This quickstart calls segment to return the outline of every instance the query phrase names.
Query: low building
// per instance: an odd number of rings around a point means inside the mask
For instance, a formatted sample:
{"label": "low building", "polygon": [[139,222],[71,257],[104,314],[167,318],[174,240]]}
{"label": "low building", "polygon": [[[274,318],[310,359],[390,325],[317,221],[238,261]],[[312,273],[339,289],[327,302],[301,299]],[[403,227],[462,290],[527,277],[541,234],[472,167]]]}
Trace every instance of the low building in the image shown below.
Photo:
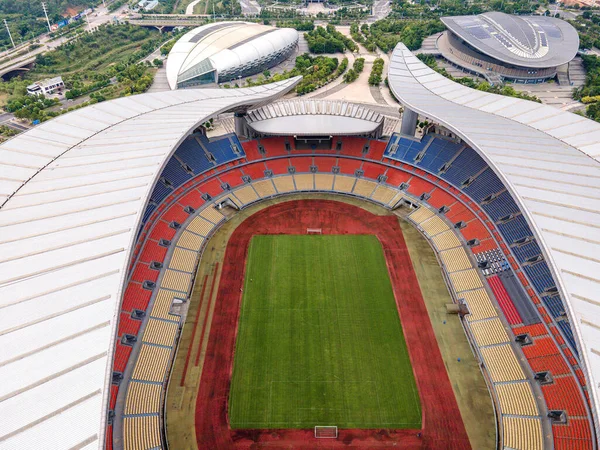
{"label": "low building", "polygon": [[498,12],[489,12],[474,16],[457,16],[440,18],[448,29],[437,40],[437,47],[443,57],[455,66],[466,72],[482,76],[492,83],[499,83],[506,81],[521,83],[539,83],[557,77],[560,84],[569,84],[568,73],[568,64],[576,55],[579,44],[578,32],[564,20],[543,16],[516,16]]}
{"label": "low building", "polygon": [[27,87],[27,93],[30,95],[42,95],[46,96],[54,93],[58,91],[62,91],[65,86],[61,76],[59,76],[54,78],[38,81],[28,86]]}

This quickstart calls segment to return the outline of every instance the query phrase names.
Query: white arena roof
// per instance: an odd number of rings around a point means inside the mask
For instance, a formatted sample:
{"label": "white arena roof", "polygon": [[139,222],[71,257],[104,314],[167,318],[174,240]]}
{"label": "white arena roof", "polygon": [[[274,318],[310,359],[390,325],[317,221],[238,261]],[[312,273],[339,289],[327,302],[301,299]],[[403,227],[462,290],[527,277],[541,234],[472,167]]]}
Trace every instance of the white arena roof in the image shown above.
{"label": "white arena roof", "polygon": [[265,64],[271,59],[283,53],[297,44],[299,35],[295,29],[287,28],[280,28],[245,22],[216,22],[193,29],[178,40],[169,53],[166,66],[167,78],[171,89],[177,89],[178,85],[197,78],[200,74],[216,71],[217,75],[226,73],[231,74],[240,72],[258,63]]}
{"label": "white arena roof", "polygon": [[180,142],[196,127],[218,113],[243,110],[270,102],[292,89],[300,79],[296,78],[266,86],[231,90],[210,89],[167,92],[134,96],[97,104],[54,119],[0,145],[0,381],[0,449],[103,449],[117,319],[127,271],[143,212],[162,169]]}
{"label": "white arena roof", "polygon": [[510,97],[506,97],[471,89],[453,82],[426,66],[402,44],[398,44],[392,55],[388,76],[391,89],[400,102],[408,108],[446,127],[458,135],[482,156],[511,192],[536,236],[562,296],[577,341],[593,404],[595,425],[598,430],[600,375],[600,251],[600,124],[580,116],[537,103]]}
{"label": "white arena roof", "polygon": [[569,62],[575,57],[579,46],[579,39],[577,31],[572,25],[560,19],[544,16],[518,16],[495,11],[472,16],[461,16],[441,17],[442,22],[454,33],[470,45],[482,53],[505,63],[521,67],[534,68],[556,67]]}

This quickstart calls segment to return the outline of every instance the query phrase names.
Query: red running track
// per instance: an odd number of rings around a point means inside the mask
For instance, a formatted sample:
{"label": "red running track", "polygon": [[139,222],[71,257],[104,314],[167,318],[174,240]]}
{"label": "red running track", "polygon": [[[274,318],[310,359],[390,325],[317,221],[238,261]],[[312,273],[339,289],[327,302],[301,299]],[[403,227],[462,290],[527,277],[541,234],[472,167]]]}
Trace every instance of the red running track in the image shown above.
{"label": "red running track", "polygon": [[[398,220],[395,216],[377,216],[358,207],[335,201],[300,200],[281,203],[258,212],[247,219],[237,228],[230,239],[226,250],[206,356],[197,399],[195,427],[198,449],[253,449],[258,448],[281,449],[349,448],[374,449],[391,448],[414,449],[470,449],[468,438],[448,376],[442,359]],[[423,416],[422,430],[341,430],[338,440],[315,439],[312,430],[230,430],[228,421],[227,407],[241,298],[240,288],[243,282],[248,245],[252,236],[258,234],[305,234],[307,228],[322,228],[324,234],[375,234],[382,243],[421,400]]]}

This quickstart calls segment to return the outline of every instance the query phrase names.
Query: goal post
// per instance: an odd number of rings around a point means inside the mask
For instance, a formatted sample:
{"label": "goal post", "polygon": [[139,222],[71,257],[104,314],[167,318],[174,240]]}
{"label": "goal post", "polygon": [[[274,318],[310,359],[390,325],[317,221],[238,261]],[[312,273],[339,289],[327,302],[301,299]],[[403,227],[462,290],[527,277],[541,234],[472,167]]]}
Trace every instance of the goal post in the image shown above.
{"label": "goal post", "polygon": [[314,429],[315,438],[326,438],[337,439],[338,435],[338,427],[336,426],[315,426]]}
{"label": "goal post", "polygon": [[306,231],[307,234],[322,234],[322,229],[320,228],[307,228]]}

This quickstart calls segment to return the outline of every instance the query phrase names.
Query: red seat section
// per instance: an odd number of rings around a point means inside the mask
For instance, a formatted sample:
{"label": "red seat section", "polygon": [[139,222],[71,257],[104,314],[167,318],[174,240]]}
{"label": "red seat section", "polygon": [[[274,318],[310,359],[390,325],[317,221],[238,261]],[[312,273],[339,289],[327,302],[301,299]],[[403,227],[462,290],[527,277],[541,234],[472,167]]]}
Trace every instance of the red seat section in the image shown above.
{"label": "red seat section", "polygon": [[497,275],[488,278],[488,282],[508,322],[512,325],[523,323],[522,319],[514,304],[500,279]]}
{"label": "red seat section", "polygon": [[376,180],[378,176],[383,174],[385,170],[385,168],[380,166],[379,164],[370,163],[368,162],[364,162],[362,168],[364,172],[364,177],[367,178],[371,179]]}
{"label": "red seat section", "polygon": [[542,357],[530,359],[529,363],[533,371],[536,372],[551,371],[552,375],[556,375],[569,374],[570,372],[569,368],[566,363],[562,355],[556,354],[554,355],[544,356]]}
{"label": "red seat section", "polygon": [[442,206],[446,206],[450,207],[456,201],[453,196],[441,189],[437,188],[431,193],[431,197],[426,201],[431,205],[436,208],[441,208]]}
{"label": "red seat section", "polygon": [[295,167],[297,173],[306,172],[310,172],[310,166],[313,164],[312,157],[295,157],[290,159],[290,164]]}
{"label": "red seat section", "polygon": [[219,175],[219,179],[223,182],[229,184],[232,188],[243,184],[242,175],[244,174],[239,170],[231,170],[223,174]]}
{"label": "red seat section", "polygon": [[140,261],[149,263],[153,261],[157,261],[161,262],[164,260],[167,250],[165,247],[160,246],[157,242],[151,241],[147,241],[145,246],[140,257]]}
{"label": "red seat section", "polygon": [[342,140],[342,147],[341,154],[361,157],[363,156],[362,151],[364,147],[368,140],[364,138],[350,137],[345,137],[340,140]]}
{"label": "red seat section", "polygon": [[253,160],[262,159],[263,155],[258,151],[258,143],[255,139],[250,141],[242,142],[242,146],[246,154],[246,158],[250,161]]}
{"label": "red seat section", "polygon": [[137,335],[142,321],[132,319],[130,313],[121,313],[120,316],[118,331],[118,336],[122,336],[125,334]]}
{"label": "red seat section", "polygon": [[189,206],[195,209],[199,208],[205,201],[201,198],[201,193],[195,189],[194,189],[179,199],[178,203],[184,206]]}
{"label": "red seat section", "polygon": [[259,179],[264,177],[264,172],[266,169],[265,165],[262,161],[257,163],[249,164],[242,168],[243,173],[250,176],[254,180]]}
{"label": "red seat section", "polygon": [[214,197],[222,193],[223,189],[221,188],[221,184],[218,179],[213,179],[203,183],[198,188],[201,192],[206,193]]}
{"label": "red seat section", "polygon": [[496,242],[491,238],[486,238],[488,239],[481,240],[479,244],[471,248],[474,254],[475,254],[491,250],[496,249],[498,248]]}
{"label": "red seat section", "polygon": [[463,235],[467,241],[475,238],[481,241],[491,237],[488,231],[482,223],[478,220],[472,220],[474,217],[469,211],[469,214],[464,212],[459,215],[451,219],[453,223],[457,223],[461,220],[466,221],[460,218],[467,218],[470,213],[471,220],[467,222],[465,227],[461,228],[460,231]]}
{"label": "red seat section", "polygon": [[127,363],[130,354],[132,349],[131,347],[127,346],[117,343],[115,353],[114,366],[114,370],[118,372],[123,372]]}
{"label": "red seat section", "polygon": [[109,409],[114,409],[116,402],[118,391],[119,387],[117,385],[113,385],[111,386],[110,395],[110,400]]}
{"label": "red seat section", "polygon": [[549,337],[542,337],[535,339],[533,345],[528,345],[522,347],[525,356],[529,359],[556,354],[559,354],[559,351],[554,341]]}
{"label": "red seat section", "polygon": [[[270,160],[266,162],[266,166],[272,171],[274,175],[286,174],[290,172],[288,172],[289,162],[288,158],[280,158],[282,159]],[[264,173],[263,176],[264,178]]]}
{"label": "red seat section", "polygon": [[134,282],[130,282],[126,288],[123,300],[122,310],[130,312],[134,309],[137,309],[145,311],[150,299],[151,295],[151,291],[142,288],[142,285]]}
{"label": "red seat section", "polygon": [[315,157],[314,159],[314,163],[317,167],[319,172],[324,172],[328,173],[332,171],[332,167],[336,164],[336,158],[334,157]]}
{"label": "red seat section", "polygon": [[144,281],[148,280],[156,282],[160,271],[151,269],[149,263],[145,262],[140,262],[136,264],[132,277],[132,280],[142,283]]}
{"label": "red seat section", "polygon": [[260,139],[260,144],[265,148],[266,152],[266,157],[272,157],[282,155],[286,155],[289,153],[285,149],[285,139],[281,137],[271,137],[267,138]]}
{"label": "red seat section", "polygon": [[[180,204],[176,204],[172,206],[163,214],[162,219],[167,222],[175,221],[181,224],[189,217],[189,214],[184,211],[184,207]],[[184,205],[187,206],[189,205]]]}
{"label": "red seat section", "polygon": [[354,159],[340,158],[338,160],[338,164],[340,168],[340,172],[344,174],[355,175],[356,170],[360,168],[362,161]]}
{"label": "red seat section", "polygon": [[434,186],[429,182],[423,179],[417,177],[413,177],[410,181],[408,191],[409,192],[416,196],[420,196],[424,193],[430,193]]}
{"label": "red seat section", "polygon": [[176,232],[176,230],[170,227],[168,223],[161,220],[157,221],[150,234],[150,238],[156,240],[165,239],[169,240],[172,239]]}
{"label": "red seat section", "polygon": [[370,140],[370,148],[368,153],[366,156],[371,159],[379,161],[382,159],[385,149],[387,145],[387,142],[380,141],[376,140]]}
{"label": "red seat section", "polygon": [[543,324],[539,323],[525,326],[515,327],[513,328],[513,332],[515,335],[522,334],[526,333],[534,337],[546,335],[548,332],[546,328]]}
{"label": "red seat section", "polygon": [[410,179],[411,175],[403,171],[393,168],[388,168],[388,171],[386,173],[387,179],[386,183],[393,186],[398,187],[400,184],[405,183]]}
{"label": "red seat section", "polygon": [[552,410],[566,410],[568,416],[586,416],[586,410],[580,393],[575,380],[572,376],[564,377],[554,378],[554,383],[547,385],[543,385],[542,389],[548,408]]}

